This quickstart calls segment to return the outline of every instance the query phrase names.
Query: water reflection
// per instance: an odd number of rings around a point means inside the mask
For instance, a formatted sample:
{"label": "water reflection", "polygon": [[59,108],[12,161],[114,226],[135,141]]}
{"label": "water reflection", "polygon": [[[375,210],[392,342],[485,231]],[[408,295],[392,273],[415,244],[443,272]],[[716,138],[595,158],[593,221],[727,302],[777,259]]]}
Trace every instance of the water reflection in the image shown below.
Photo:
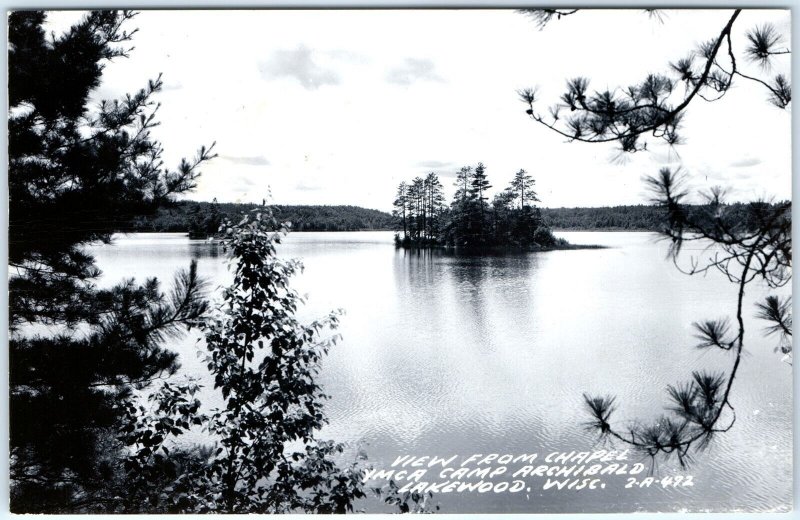
{"label": "water reflection", "polygon": [[[597,439],[583,429],[582,392],[619,395],[619,422],[661,414],[667,385],[685,380],[692,370],[725,368],[728,358],[695,351],[691,321],[730,314],[736,288],[719,276],[695,278],[680,274],[664,259],[665,245],[652,243],[647,233],[570,233],[571,242],[609,245],[609,249],[565,251],[478,257],[445,252],[395,250],[391,233],[294,233],[278,248],[281,256],[302,259],[307,269],[292,284],[310,297],[300,316],[308,321],[340,307],[346,310],[340,331],[344,339],[325,359],[320,381],[331,398],[326,405],[330,423],[323,433],[328,438],[366,444],[371,463],[382,466],[402,454],[447,456],[480,453],[522,453],[593,448]],[[791,494],[791,373],[772,352],[772,342],[755,333],[748,343],[749,354],[737,376],[733,402],[738,416],[734,429],[718,438],[692,468],[696,487],[676,492],[657,488],[599,493],[538,492],[526,495],[452,495],[441,498],[445,512],[558,512],[696,509],[768,508],[787,503]],[[217,286],[227,284],[230,276],[219,245],[177,236],[131,236],[94,251],[108,281],[156,276],[165,281],[196,257],[199,271]],[[185,371],[202,375],[204,368],[196,358],[194,337],[178,347]],[[766,292],[755,286],[746,294],[748,308]],[[747,330],[761,330],[750,313],[747,317]],[[663,471],[679,472],[680,468],[664,467]]]}
{"label": "water reflection", "polygon": [[220,241],[212,240],[193,240],[189,242],[189,252],[191,257],[195,259],[204,258],[209,258],[214,259],[224,255],[223,247]]}

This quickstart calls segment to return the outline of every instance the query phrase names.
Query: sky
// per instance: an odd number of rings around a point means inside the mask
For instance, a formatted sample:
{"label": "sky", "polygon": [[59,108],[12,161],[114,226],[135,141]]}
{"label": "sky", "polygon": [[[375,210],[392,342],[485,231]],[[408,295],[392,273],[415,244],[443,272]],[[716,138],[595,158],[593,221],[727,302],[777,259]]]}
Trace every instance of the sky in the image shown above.
{"label": "sky", "polygon": [[[684,167],[691,187],[727,186],[730,200],[791,197],[791,111],[769,105],[764,87],[740,78],[719,102],[693,101],[686,113],[682,135],[686,143],[672,149],[652,143],[647,152],[620,155],[613,145],[572,143],[529,118],[515,91],[538,86],[541,112],[558,100],[569,77],[591,77],[590,88],[599,90],[639,82],[650,72],[668,72],[668,63],[683,57],[701,42],[716,36],[732,14],[730,10],[666,10],[660,22],[640,10],[586,10],[539,28],[531,19],[511,10],[273,10],[185,11],[143,11],[127,25],[138,29],[129,58],[109,62],[93,101],[116,98],[145,86],[148,79],[163,73],[164,88],[156,97],[161,104],[154,136],[164,144],[166,165],[173,165],[215,141],[218,157],[203,167],[197,188],[188,199],[257,203],[266,197],[279,204],[349,204],[389,211],[398,183],[434,171],[451,193],[456,170],[483,161],[494,189],[503,189],[521,167],[534,176],[542,207],[600,206],[647,203],[648,194],[641,179],[665,166]],[[789,10],[745,10],[734,26],[734,48],[741,54],[747,29],[770,21],[784,34],[789,48],[790,18]],[[49,19],[53,30],[61,30],[81,14],[74,12],[52,12]],[[788,72],[788,58],[778,60],[770,73]],[[755,76],[761,73],[757,65],[745,63],[742,67]]]}

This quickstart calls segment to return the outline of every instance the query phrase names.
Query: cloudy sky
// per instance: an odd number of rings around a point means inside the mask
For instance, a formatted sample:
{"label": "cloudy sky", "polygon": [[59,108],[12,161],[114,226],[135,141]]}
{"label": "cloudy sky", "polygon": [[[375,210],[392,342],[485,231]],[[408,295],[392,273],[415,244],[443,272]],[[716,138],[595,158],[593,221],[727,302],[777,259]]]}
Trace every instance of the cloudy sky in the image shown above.
{"label": "cloudy sky", "polygon": [[[260,201],[271,191],[274,202],[286,204],[347,204],[389,210],[397,183],[434,170],[448,186],[459,167],[484,162],[493,186],[504,187],[520,167],[534,174],[543,206],[595,206],[642,203],[647,199],[641,178],[667,164],[682,164],[696,187],[721,184],[731,187],[731,198],[743,200],[758,197],[791,197],[790,112],[769,106],[763,87],[742,80],[718,103],[693,102],[686,116],[683,135],[687,143],[672,151],[654,145],[649,152],[619,156],[611,145],[571,143],[528,118],[515,92],[520,88],[538,85],[544,109],[563,92],[565,80],[578,75],[591,77],[591,87],[602,89],[638,82],[649,72],[666,72],[668,62],[682,57],[700,42],[717,35],[730,16],[730,11],[665,11],[662,23],[639,11],[583,11],[539,29],[529,18],[509,10],[365,10],[309,11],[143,11],[129,25],[138,28],[131,57],[109,63],[95,98],[113,98],[137,90],[162,71],[164,83],[156,137],[163,142],[168,164],[193,154],[200,145],[216,141],[219,157],[205,167],[197,190],[189,197],[197,200]],[[789,11],[745,11],[736,22],[734,46],[741,51],[746,28],[772,21],[789,38]],[[52,27],[56,31],[78,15],[52,12]]]}

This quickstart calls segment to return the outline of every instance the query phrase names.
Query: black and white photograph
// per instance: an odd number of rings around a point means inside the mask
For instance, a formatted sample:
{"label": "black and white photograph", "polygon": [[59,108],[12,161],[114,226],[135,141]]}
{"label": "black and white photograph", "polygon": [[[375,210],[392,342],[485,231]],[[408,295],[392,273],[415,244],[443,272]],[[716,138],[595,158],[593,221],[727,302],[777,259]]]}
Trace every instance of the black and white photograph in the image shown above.
{"label": "black and white photograph", "polygon": [[787,8],[648,8],[634,4],[624,8],[314,8],[37,10],[31,7],[7,10],[7,131],[8,505],[13,514],[396,513],[458,514],[773,513],[793,510],[792,169],[791,11]]}

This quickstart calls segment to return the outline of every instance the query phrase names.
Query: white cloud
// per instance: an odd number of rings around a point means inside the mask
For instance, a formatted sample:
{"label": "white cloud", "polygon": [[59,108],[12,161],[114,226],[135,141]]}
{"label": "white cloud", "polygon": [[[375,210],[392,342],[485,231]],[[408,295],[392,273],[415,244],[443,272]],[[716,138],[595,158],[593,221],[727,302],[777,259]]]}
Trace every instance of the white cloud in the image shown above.
{"label": "white cloud", "polygon": [[731,162],[730,165],[731,167],[738,168],[742,168],[755,166],[761,164],[762,160],[758,158],[751,157],[747,157]]}
{"label": "white cloud", "polygon": [[234,164],[242,165],[257,166],[265,166],[270,164],[270,162],[266,157],[260,156],[240,156],[220,155],[219,158],[226,161],[230,162]]}
{"label": "white cloud", "polygon": [[296,78],[305,89],[315,90],[324,85],[336,85],[340,83],[340,79],[337,73],[330,69],[322,67],[315,62],[311,49],[302,45],[293,50],[278,50],[273,53],[270,59],[260,64],[259,68],[264,78],[269,79],[287,77]]}
{"label": "white cloud", "polygon": [[[572,143],[529,119],[515,92],[520,88],[539,85],[543,105],[558,101],[567,77],[590,76],[593,90],[635,83],[651,72],[667,72],[668,64],[720,30],[731,14],[729,10],[672,10],[662,24],[638,10],[584,11],[551,23],[541,31],[528,19],[510,10],[299,10],[175,11],[145,10],[130,23],[138,28],[131,57],[107,64],[99,91],[111,98],[136,90],[163,70],[165,84],[181,87],[158,94],[160,125],[153,134],[163,142],[168,166],[214,140],[220,157],[205,166],[194,199],[260,202],[270,186],[276,203],[352,204],[390,210],[397,184],[431,169],[447,177],[463,165],[485,162],[492,185],[499,191],[521,167],[534,175],[543,206],[591,206],[641,203],[647,198],[640,178],[667,164],[682,164],[698,187],[706,186],[705,171],[718,182],[734,178],[742,186],[759,185],[767,196],[791,197],[791,113],[770,107],[759,84],[740,80],[718,103],[694,100],[686,113],[683,136],[687,142],[672,152],[659,146],[612,163],[613,145]],[[789,30],[789,10],[745,10],[736,22],[733,43],[742,42],[747,28],[772,20],[782,30]],[[760,158],[761,163],[743,167],[751,158]]]}
{"label": "white cloud", "polygon": [[406,58],[402,65],[393,68],[386,74],[386,80],[390,83],[402,86],[408,86],[421,81],[426,81],[443,82],[442,78],[436,74],[434,63],[428,59],[424,59]]}
{"label": "white cloud", "polygon": [[429,160],[427,161],[420,161],[415,164],[415,166],[423,168],[431,168],[435,169],[450,168],[455,166],[454,162],[446,161]]}

